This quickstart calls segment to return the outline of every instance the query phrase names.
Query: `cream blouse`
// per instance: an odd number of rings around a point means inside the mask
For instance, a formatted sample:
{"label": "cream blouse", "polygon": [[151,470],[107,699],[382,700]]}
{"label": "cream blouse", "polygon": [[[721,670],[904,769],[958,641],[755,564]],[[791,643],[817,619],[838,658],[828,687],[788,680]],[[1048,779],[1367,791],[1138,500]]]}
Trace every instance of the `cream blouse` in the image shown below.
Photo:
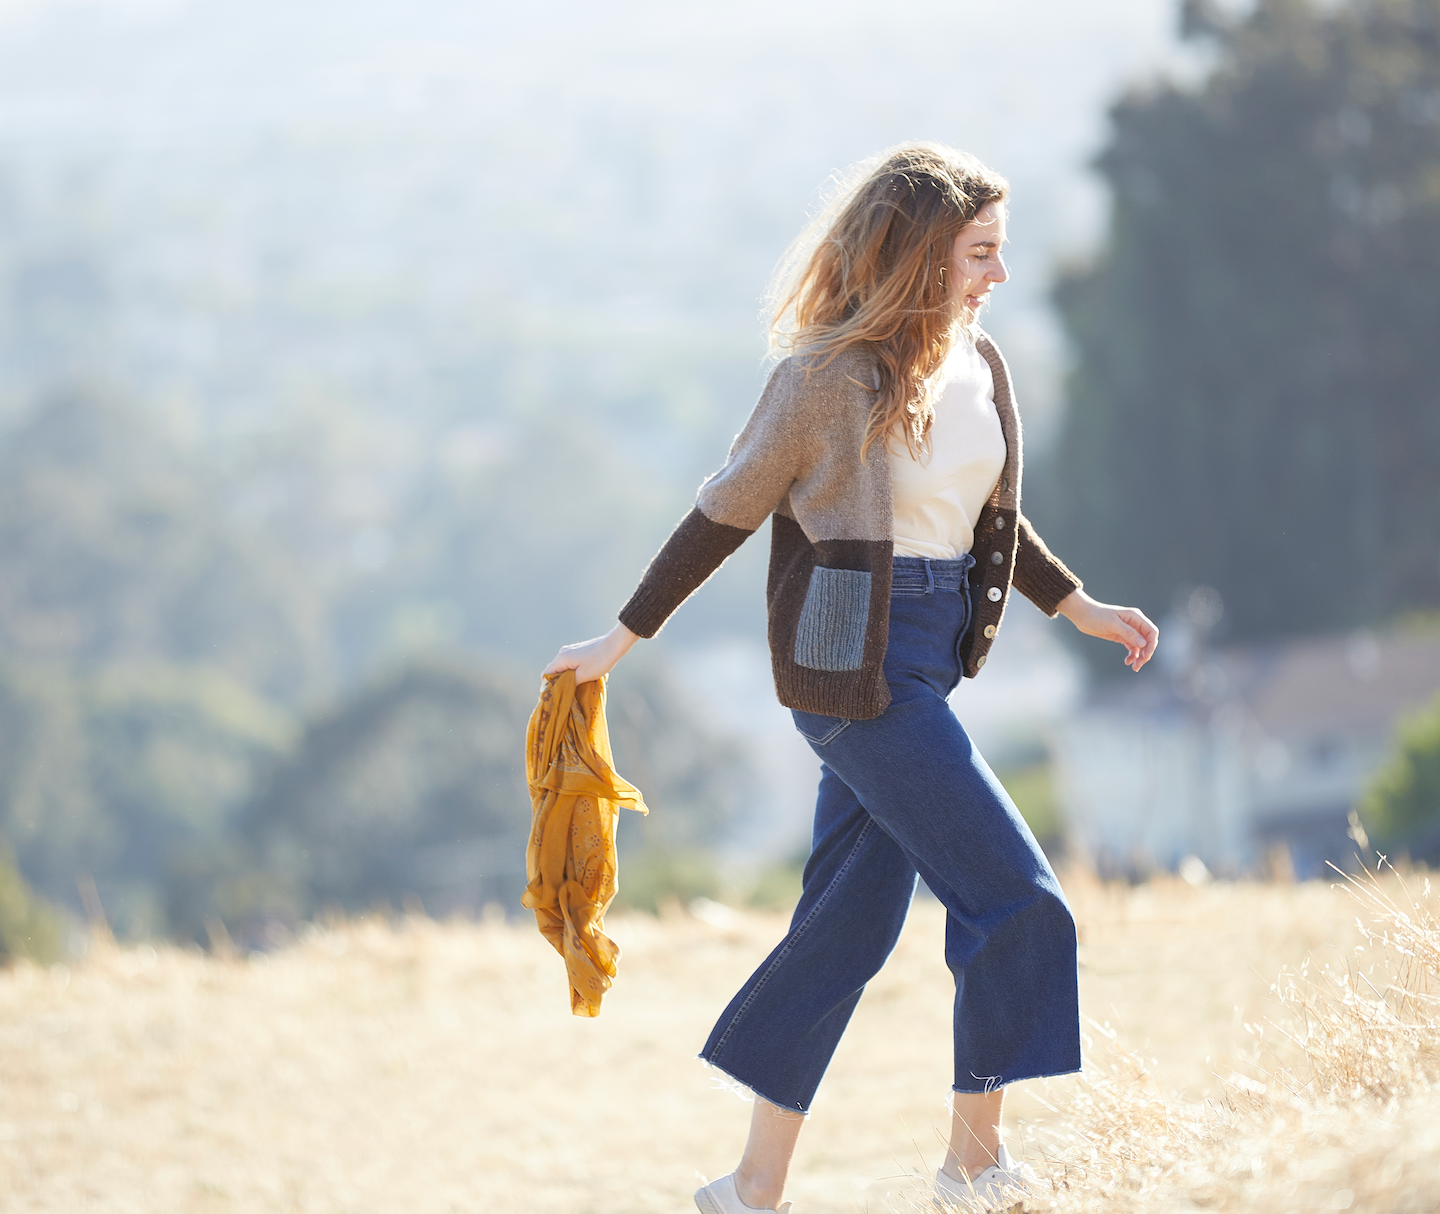
{"label": "cream blouse", "polygon": [[942,384],[937,391],[929,450],[917,459],[894,437],[889,444],[894,516],[894,554],[952,560],[969,551],[974,541],[974,523],[996,485],[1006,458],[1006,445],[994,399],[994,383],[990,366],[968,338],[961,336],[941,370]]}

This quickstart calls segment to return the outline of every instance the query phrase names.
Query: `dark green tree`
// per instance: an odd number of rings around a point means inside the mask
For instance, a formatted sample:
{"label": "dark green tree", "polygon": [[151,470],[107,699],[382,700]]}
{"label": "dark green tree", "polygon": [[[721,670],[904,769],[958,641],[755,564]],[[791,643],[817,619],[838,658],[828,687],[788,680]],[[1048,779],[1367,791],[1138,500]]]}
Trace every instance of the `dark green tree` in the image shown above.
{"label": "dark green tree", "polygon": [[1221,590],[1230,638],[1252,638],[1349,626],[1440,603],[1440,188],[1440,0],[1259,1],[1248,16],[1228,21],[1194,0],[1182,9],[1186,32],[1212,45],[1214,67],[1198,86],[1167,83],[1127,96],[1113,108],[1111,136],[1098,164],[1114,196],[1109,241],[1095,264],[1065,275],[1055,293],[1077,357],[1059,465],[1036,512],[1058,547],[1105,594],[1163,612],[1180,588],[1201,582]]}
{"label": "dark green tree", "polygon": [[1391,754],[1369,784],[1360,802],[1367,828],[1381,847],[1418,847],[1425,859],[1434,859],[1440,848],[1440,773],[1440,697],[1401,723]]}

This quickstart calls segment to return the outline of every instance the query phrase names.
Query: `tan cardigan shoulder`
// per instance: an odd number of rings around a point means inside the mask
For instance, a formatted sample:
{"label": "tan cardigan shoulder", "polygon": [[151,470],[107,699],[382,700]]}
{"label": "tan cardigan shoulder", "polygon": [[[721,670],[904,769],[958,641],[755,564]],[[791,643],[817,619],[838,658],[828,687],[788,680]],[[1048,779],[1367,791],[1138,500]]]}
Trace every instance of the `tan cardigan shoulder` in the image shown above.
{"label": "tan cardigan shoulder", "polygon": [[888,466],[883,451],[873,448],[862,464],[860,452],[874,399],[874,356],[863,349],[846,351],[823,366],[799,353],[776,365],[747,423],[733,442],[725,466],[701,485],[696,504],[710,520],[752,531],[778,509],[801,523],[810,539],[891,540],[893,527]]}

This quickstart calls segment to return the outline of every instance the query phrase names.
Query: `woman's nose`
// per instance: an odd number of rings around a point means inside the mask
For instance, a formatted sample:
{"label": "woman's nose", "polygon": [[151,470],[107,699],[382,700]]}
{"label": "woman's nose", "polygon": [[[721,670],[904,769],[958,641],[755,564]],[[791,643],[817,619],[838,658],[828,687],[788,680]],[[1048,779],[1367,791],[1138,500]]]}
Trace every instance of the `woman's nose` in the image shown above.
{"label": "woman's nose", "polygon": [[997,256],[987,273],[987,277],[994,283],[1003,283],[1009,279],[1009,271],[1003,257]]}

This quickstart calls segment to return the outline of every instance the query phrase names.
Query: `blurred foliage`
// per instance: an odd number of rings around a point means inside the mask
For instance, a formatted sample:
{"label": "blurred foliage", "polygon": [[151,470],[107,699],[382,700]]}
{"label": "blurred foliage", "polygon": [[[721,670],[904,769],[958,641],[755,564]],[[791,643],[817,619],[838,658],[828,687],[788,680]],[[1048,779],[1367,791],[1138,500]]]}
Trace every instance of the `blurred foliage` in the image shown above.
{"label": "blurred foliage", "polygon": [[214,471],[179,446],[152,416],[94,391],[76,390],[54,395],[0,441],[0,652],[35,660],[92,666],[120,661],[179,662],[214,666],[264,695],[290,700],[313,687],[324,660],[323,621],[315,586],[274,546],[247,534],[225,517]]}
{"label": "blurred foliage", "polygon": [[1109,245],[1096,263],[1065,275],[1055,293],[1077,356],[1056,474],[1037,478],[1037,516],[1044,532],[1103,595],[1162,611],[1182,587],[1209,582],[1224,596],[1228,634],[1235,639],[1345,627],[1440,603],[1440,560],[1434,538],[1440,507],[1440,340],[1440,0],[1351,0],[1337,4],[1262,0],[1233,20],[1206,4],[1185,5],[1187,31],[1214,47],[1214,70],[1194,89],[1168,83],[1128,96],[1113,109],[1111,138],[1097,164],[1114,192]]}
{"label": "blurred foliage", "polygon": [[786,863],[763,866],[755,873],[753,883],[747,883],[742,899],[745,904],[761,909],[788,910],[794,907],[801,894],[804,860],[803,856]]}
{"label": "blurred foliage", "polygon": [[268,916],[290,925],[328,908],[354,912],[418,899],[429,912],[441,914],[491,900],[518,901],[528,820],[523,768],[525,723],[532,705],[530,681],[484,664],[418,659],[364,687],[309,723],[297,745],[272,771],[235,821],[236,844],[226,839],[218,854],[218,871],[187,870],[172,883],[171,920],[180,929],[195,935],[207,916],[218,915],[235,933]]}
{"label": "blurred foliage", "polygon": [[663,656],[644,646],[632,651],[610,679],[607,698],[607,719],[617,770],[644,793],[650,815],[627,813],[621,816],[620,844],[623,851],[633,848],[673,854],[712,847],[738,818],[753,794],[755,777],[742,743],[719,733],[696,715],[689,702],[704,690],[685,686]]}
{"label": "blurred foliage", "polygon": [[458,646],[499,653],[516,664],[543,664],[564,641],[580,639],[606,627],[632,591],[646,560],[684,506],[667,480],[624,472],[627,460],[615,436],[582,419],[553,419],[551,424],[512,431],[478,432],[412,490],[387,526],[359,532],[355,542],[357,556],[366,557],[365,543],[383,545],[384,558],[337,588],[332,629],[345,664],[363,669],[383,654]]}
{"label": "blurred foliage", "polygon": [[1362,797],[1361,810],[1367,830],[1381,847],[1405,847],[1419,858],[1440,859],[1440,696],[1429,705],[1401,722],[1391,755],[1375,776]]}
{"label": "blurred foliage", "polygon": [[16,866],[13,852],[7,843],[0,841],[0,964],[23,957],[42,964],[57,961],[63,953],[63,921],[61,915],[33,892]]}
{"label": "blurred foliage", "polygon": [[279,752],[290,735],[289,718],[219,671],[160,665],[116,667],[87,676],[69,675],[53,669],[0,665],[0,833],[11,843],[29,880],[50,900],[75,905],[77,879],[92,874],[107,914],[120,934],[141,935],[166,931],[161,895],[173,851],[187,843],[219,836],[229,814],[248,794],[255,764]]}
{"label": "blurred foliage", "polygon": [[[232,829],[179,853],[169,873],[167,919],[174,931],[201,940],[216,919],[243,943],[263,943],[268,930],[331,910],[362,912],[377,906],[420,905],[434,915],[478,910],[490,902],[518,912],[531,806],[524,778],[524,730],[538,693],[538,680],[501,663],[452,656],[414,659],[356,691],[310,722],[295,747],[274,765],[251,801],[235,815]],[[667,865],[712,845],[727,826],[750,780],[742,753],[698,723],[659,665],[642,655],[610,685],[609,716],[619,769],[645,794],[655,825],[639,848]],[[627,854],[634,848],[628,829],[623,842]]]}
{"label": "blurred foliage", "polygon": [[1053,855],[1054,849],[1063,846],[1064,825],[1054,787],[1052,770],[1048,762],[1040,762],[1025,767],[999,772],[998,777],[1038,841],[1047,852]]}
{"label": "blurred foliage", "polygon": [[[352,912],[418,900],[434,913],[519,902],[528,819],[522,742],[537,683],[518,672],[513,649],[526,659],[623,598],[643,557],[617,561],[612,536],[652,533],[668,504],[638,480],[604,472],[615,451],[579,428],[548,441],[543,477],[532,464],[539,433],[503,458],[451,466],[425,485],[392,537],[362,536],[339,574],[319,537],[239,521],[257,515],[246,494],[266,496],[266,478],[241,468],[248,491],[236,493],[233,475],[182,445],[160,418],[92,390],[52,396],[0,440],[0,833],[14,845],[21,871],[48,899],[76,906],[78,881],[92,878],[114,930],[130,937],[170,931],[202,940],[223,926],[262,945],[265,930],[333,907]],[[659,810],[637,846],[666,858],[711,846],[735,816],[748,780],[741,750],[696,724],[657,656],[636,655],[612,687],[611,722],[621,763]],[[384,655],[490,641],[513,652],[502,665],[473,658],[403,658],[298,727],[287,705],[315,696],[335,655],[340,669],[372,669]],[[302,458],[296,478],[326,478]],[[281,477],[271,496],[293,503]],[[558,594],[553,570],[568,571]]]}
{"label": "blurred foliage", "polygon": [[698,897],[714,899],[724,904],[767,910],[791,910],[802,892],[803,856],[784,863],[734,868],[721,865],[713,850],[696,849],[684,851],[641,850],[626,855],[620,865],[620,886],[614,903],[615,909],[630,909],[658,913],[673,904],[683,906]]}
{"label": "blurred foliage", "polygon": [[715,858],[711,853],[699,850],[676,852],[653,850],[631,851],[621,859],[619,871],[619,886],[614,904],[615,909],[632,909],[655,913],[672,903],[683,905],[698,897],[723,899],[723,883]]}

